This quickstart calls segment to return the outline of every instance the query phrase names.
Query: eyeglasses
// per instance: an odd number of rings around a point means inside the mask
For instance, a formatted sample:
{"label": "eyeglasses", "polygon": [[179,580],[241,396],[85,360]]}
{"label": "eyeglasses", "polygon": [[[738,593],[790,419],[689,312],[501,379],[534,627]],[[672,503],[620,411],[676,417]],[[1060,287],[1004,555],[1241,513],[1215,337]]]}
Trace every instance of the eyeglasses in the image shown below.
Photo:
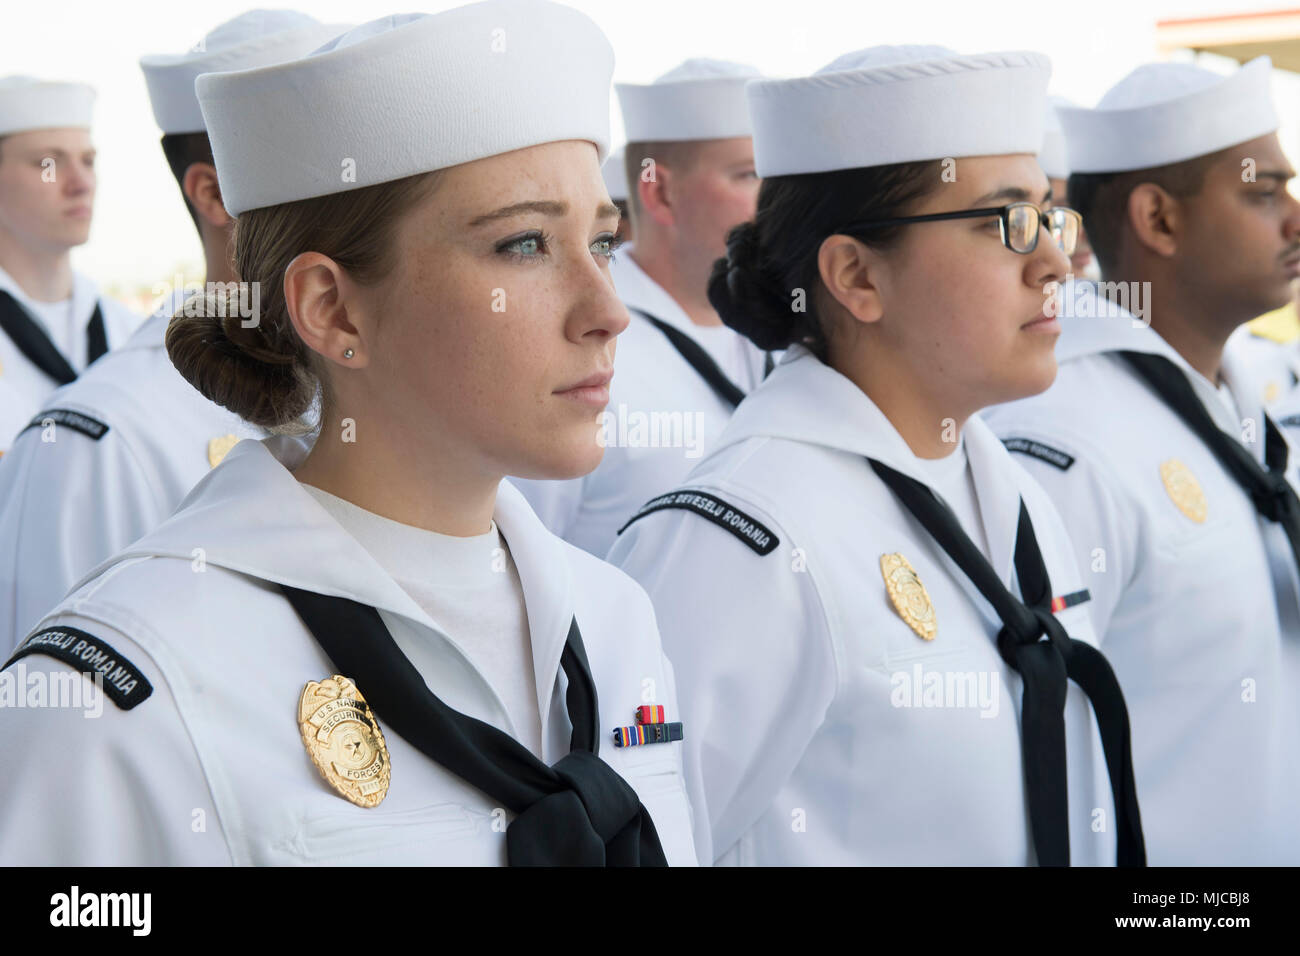
{"label": "eyeglasses", "polygon": [[1031,202],[1016,202],[1000,207],[989,207],[890,219],[850,223],[836,231],[849,234],[914,223],[995,216],[999,218],[1001,240],[1004,246],[1016,253],[1027,255],[1035,251],[1044,225],[1059,249],[1068,256],[1076,250],[1083,218],[1076,210],[1063,206],[1054,206],[1045,212]]}

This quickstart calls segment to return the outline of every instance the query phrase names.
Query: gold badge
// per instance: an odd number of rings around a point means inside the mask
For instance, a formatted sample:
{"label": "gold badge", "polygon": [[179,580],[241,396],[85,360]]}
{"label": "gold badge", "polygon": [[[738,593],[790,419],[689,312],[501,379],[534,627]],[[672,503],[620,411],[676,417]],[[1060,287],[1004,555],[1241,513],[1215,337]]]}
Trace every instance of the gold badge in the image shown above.
{"label": "gold badge", "polygon": [[929,596],[912,565],[900,553],[882,555],[880,559],[881,569],[889,597],[899,615],[920,638],[933,641],[937,634],[937,624],[935,612]]}
{"label": "gold badge", "polygon": [[1170,459],[1160,464],[1160,474],[1168,495],[1181,512],[1188,518],[1197,523],[1205,523],[1208,512],[1208,503],[1199,483],[1188,467],[1177,459]]}
{"label": "gold badge", "polygon": [[218,465],[239,440],[234,434],[229,434],[209,439],[207,452],[210,468]]}
{"label": "gold badge", "polygon": [[1264,403],[1271,404],[1276,401],[1280,394],[1281,389],[1277,382],[1269,382],[1264,391]]}
{"label": "gold badge", "polygon": [[351,680],[339,675],[305,684],[299,703],[299,721],[302,740],[314,764],[333,789],[354,804],[367,808],[378,806],[387,794],[390,778],[390,761],[383,734],[362,695]]}

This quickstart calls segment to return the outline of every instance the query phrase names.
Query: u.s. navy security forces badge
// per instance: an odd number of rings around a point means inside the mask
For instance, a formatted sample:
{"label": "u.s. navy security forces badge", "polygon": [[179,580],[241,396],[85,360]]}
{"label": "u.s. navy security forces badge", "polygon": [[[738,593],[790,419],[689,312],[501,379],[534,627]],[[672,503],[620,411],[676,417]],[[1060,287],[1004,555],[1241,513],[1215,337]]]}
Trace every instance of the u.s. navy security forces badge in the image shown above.
{"label": "u.s. navy security forces badge", "polygon": [[209,440],[207,452],[210,468],[216,467],[224,458],[239,440],[237,436],[232,434],[228,434],[216,437]]}
{"label": "u.s. navy security forces badge", "polygon": [[390,761],[383,734],[365,700],[352,681],[340,674],[320,681],[308,682],[303,689],[299,706],[299,723],[303,742],[314,764],[331,787],[352,803],[365,808],[377,807],[386,796],[390,779]]}
{"label": "u.s. navy security forces badge", "polygon": [[1200,484],[1187,466],[1178,459],[1170,459],[1160,464],[1160,473],[1165,488],[1172,501],[1185,516],[1196,523],[1205,523],[1208,513],[1208,503]]}
{"label": "u.s. navy security forces badge", "polygon": [[937,619],[929,595],[912,565],[899,553],[881,555],[880,562],[882,573],[889,597],[899,615],[920,638],[933,641],[937,634]]}

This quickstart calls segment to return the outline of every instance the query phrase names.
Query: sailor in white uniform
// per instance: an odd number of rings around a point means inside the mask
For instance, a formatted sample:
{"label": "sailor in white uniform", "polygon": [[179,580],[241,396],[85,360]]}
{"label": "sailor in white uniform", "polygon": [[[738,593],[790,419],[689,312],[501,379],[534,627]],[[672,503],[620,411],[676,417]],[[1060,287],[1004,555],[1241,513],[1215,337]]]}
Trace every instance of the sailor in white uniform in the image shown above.
{"label": "sailor in white uniform", "polygon": [[680,753],[685,732],[647,596],[627,576],[550,534],[504,475],[573,476],[600,459],[593,424],[606,395],[613,339],[627,323],[604,264],[618,219],[599,178],[608,143],[608,92],[614,54],[596,24],[573,9],[538,0],[491,0],[435,15],[399,15],[360,26],[291,63],[198,77],[197,87],[227,210],[239,220],[235,258],[241,277],[269,288],[256,326],[216,311],[173,319],[166,342],[176,367],[212,399],[292,425],[318,398],[321,422],[314,440],[285,436],[240,442],[161,526],[93,571],[17,650],[0,686],[68,690],[69,683],[104,709],[94,721],[73,705],[0,707],[0,861],[5,863],[526,864],[664,865],[695,862]]}
{"label": "sailor in white uniform", "polygon": [[[265,433],[205,398],[175,370],[163,346],[167,324],[185,300],[185,290],[177,290],[126,342],[76,381],[48,397],[0,464],[0,652],[6,653],[90,569],[162,522],[192,487],[240,439]],[[178,180],[203,242],[209,288],[222,289],[235,278],[229,252],[234,221],[223,207],[193,80],[203,72],[253,68],[302,56],[342,31],[294,12],[254,10],[217,27],[187,54],[145,57],[142,63],[157,122],[164,133],[164,149]]]}
{"label": "sailor in white uniform", "polygon": [[[1042,288],[1067,273],[1078,216],[1066,207],[1042,211],[1049,185],[1037,163],[1050,62],[1039,53],[1017,52],[964,56],[925,46],[872,48],[843,56],[809,78],[755,82],[748,90],[762,190],[755,221],[735,230],[708,291],[721,316],[762,348],[787,348],[782,362],[737,410],[714,449],[680,487],[649,501],[621,535],[609,558],[647,587],[676,673],[683,714],[695,733],[685,741],[700,860],[755,865],[806,864],[1140,865],[1144,858],[1122,695],[1096,645],[1079,568],[1054,505],[974,413],[1002,396],[1040,391],[1053,378],[1055,329]],[[807,314],[790,311],[788,292],[809,281]]]}
{"label": "sailor in white uniform", "polygon": [[759,74],[751,66],[694,58],[647,85],[617,84],[628,141],[625,165],[635,245],[619,251],[611,268],[616,287],[631,316],[631,324],[619,342],[610,402],[603,420],[601,438],[607,449],[601,465],[589,475],[567,483],[515,481],[548,526],[563,538],[601,557],[614,542],[617,530],[648,497],[679,482],[708,449],[741,399],[761,380],[770,358],[721,322],[704,293],[712,263],[724,253],[726,230],[752,216],[758,191],[744,91],[745,83]]}
{"label": "sailor in white uniform", "polygon": [[6,451],[15,435],[14,422],[26,422],[53,390],[74,380],[89,364],[124,341],[140,323],[142,318],[110,297],[101,295],[95,283],[71,267],[70,250],[88,241],[96,186],[94,154],[90,133],[94,91],[84,84],[40,81],[26,76],[0,77],[0,162],[6,169],[0,177],[0,385],[4,385],[4,397],[15,404],[0,419],[0,453]]}
{"label": "sailor in white uniform", "polygon": [[1151,64],[1137,68],[1103,96],[1096,108],[1062,110],[1073,173],[1069,187],[1086,220],[1102,270],[1102,298],[1065,289],[1057,382],[1044,394],[987,411],[987,421],[1051,495],[1064,516],[1092,597],[1089,613],[1125,690],[1133,723],[1133,758],[1153,865],[1300,864],[1298,693],[1300,686],[1300,612],[1297,608],[1300,503],[1285,482],[1290,448],[1263,408],[1249,368],[1225,344],[1234,327],[1285,302],[1300,262],[1300,205],[1285,189],[1294,172],[1278,146],[1268,58],[1259,58],[1227,77],[1188,64]]}

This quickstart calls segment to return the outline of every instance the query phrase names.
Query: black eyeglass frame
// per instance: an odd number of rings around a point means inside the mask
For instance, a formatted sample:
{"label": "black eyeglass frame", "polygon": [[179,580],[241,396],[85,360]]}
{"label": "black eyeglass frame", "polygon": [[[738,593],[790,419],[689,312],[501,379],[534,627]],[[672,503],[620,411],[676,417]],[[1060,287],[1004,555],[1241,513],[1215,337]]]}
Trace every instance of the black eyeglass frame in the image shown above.
{"label": "black eyeglass frame", "polygon": [[[1045,212],[1032,202],[1018,201],[999,207],[985,207],[941,213],[850,223],[840,227],[837,232],[847,234],[916,223],[998,216],[1001,240],[1006,248],[1018,254],[1029,255],[1035,251],[1045,223],[1049,232],[1055,239],[1059,233],[1054,232],[1047,218],[1061,212],[1075,218],[1076,224],[1074,244],[1077,248],[1078,236],[1082,228],[1082,215],[1070,207],[1058,205],[1053,206]],[[1026,250],[1015,249],[1009,242],[1010,229],[1009,222],[1012,208],[1029,207],[1038,215],[1038,227],[1035,231],[1032,245]],[[1060,239],[1056,239],[1058,245],[1067,256],[1073,254],[1074,248],[1066,250]]]}

